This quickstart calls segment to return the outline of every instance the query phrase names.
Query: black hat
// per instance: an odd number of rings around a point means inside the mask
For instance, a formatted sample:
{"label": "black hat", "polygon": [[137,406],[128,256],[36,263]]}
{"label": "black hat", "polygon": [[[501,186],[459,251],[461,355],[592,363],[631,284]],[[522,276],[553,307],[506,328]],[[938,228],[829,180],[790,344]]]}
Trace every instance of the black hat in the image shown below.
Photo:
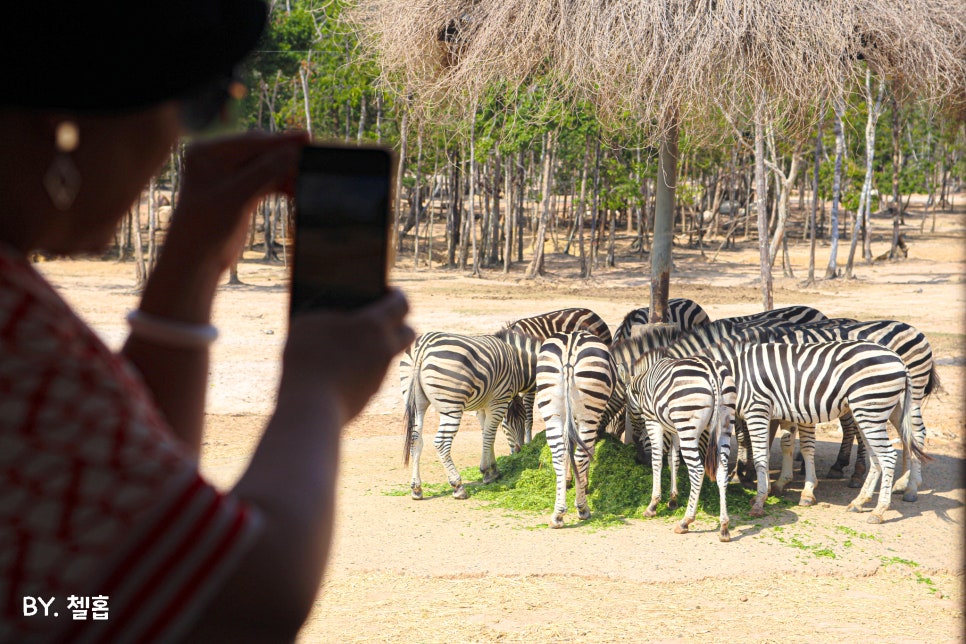
{"label": "black hat", "polygon": [[227,75],[257,43],[266,22],[266,5],[259,0],[17,0],[0,20],[0,108],[28,108],[88,112],[116,112],[140,108],[186,95],[218,77]]}

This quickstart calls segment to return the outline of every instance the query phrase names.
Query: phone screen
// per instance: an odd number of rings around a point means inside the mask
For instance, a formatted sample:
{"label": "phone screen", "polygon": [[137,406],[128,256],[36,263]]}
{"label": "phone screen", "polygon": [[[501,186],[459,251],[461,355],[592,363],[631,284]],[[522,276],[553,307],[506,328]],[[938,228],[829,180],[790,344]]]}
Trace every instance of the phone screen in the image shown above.
{"label": "phone screen", "polygon": [[388,221],[391,177],[391,157],[387,151],[376,148],[330,148],[309,146],[303,152],[296,188],[296,229],[290,314],[320,308],[353,309],[379,298],[386,293]]}

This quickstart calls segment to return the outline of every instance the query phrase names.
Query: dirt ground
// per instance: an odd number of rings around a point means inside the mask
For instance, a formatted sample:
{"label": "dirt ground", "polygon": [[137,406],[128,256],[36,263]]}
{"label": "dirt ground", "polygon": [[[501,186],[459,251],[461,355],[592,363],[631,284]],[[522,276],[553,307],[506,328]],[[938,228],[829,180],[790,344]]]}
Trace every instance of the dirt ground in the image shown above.
{"label": "dirt ground", "polygon": [[[823,280],[806,289],[807,245],[796,240],[790,251],[796,278],[783,278],[776,267],[775,305],[808,304],[833,317],[904,320],[924,332],[932,344],[945,392],[933,396],[922,411],[929,433],[923,490],[914,504],[896,497],[883,525],[868,525],[865,516],[844,511],[855,492],[842,481],[819,479],[817,506],[771,509],[763,520],[732,514],[732,542],[718,543],[716,523],[700,517],[689,535],[674,535],[670,519],[629,518],[623,526],[593,529],[580,525],[571,510],[564,530],[548,530],[545,516],[487,508],[478,500],[457,501],[446,495],[415,502],[407,496],[409,469],[403,466],[402,404],[395,367],[365,412],[346,429],[335,543],[324,584],[299,642],[568,642],[669,641],[818,642],[844,637],[852,641],[929,642],[964,640],[964,438],[966,351],[966,213],[939,214],[936,232],[920,235],[918,210],[908,217],[909,258],[901,262],[856,265],[857,280]],[[253,256],[239,267],[243,286],[223,286],[216,302],[215,321],[222,334],[213,351],[203,471],[217,484],[228,488],[239,475],[272,409],[285,327],[287,276],[284,266],[259,263]],[[590,280],[578,280],[576,259],[551,253],[546,277],[527,282],[519,265],[507,276],[486,271],[482,279],[438,268],[413,270],[411,258],[397,263],[391,278],[411,298],[412,322],[418,331],[492,332],[509,320],[565,307],[589,306],[615,329],[627,311],[648,304],[649,268],[634,256],[618,257],[617,268],[599,268]],[[692,298],[715,318],[761,311],[756,243],[746,241],[735,251],[722,251],[713,264],[694,250],[676,246],[670,296]],[[136,304],[133,264],[80,260],[47,262],[39,265],[111,346],[119,346],[126,333],[122,314]],[[460,469],[478,464],[481,436],[474,417],[465,418],[452,453]],[[821,476],[831,462],[842,433],[835,427],[819,431],[817,463]],[[428,439],[421,461],[424,484],[445,483],[445,476]],[[887,251],[887,222],[877,222],[873,254]],[[816,274],[823,275],[829,248],[819,244]],[[803,483],[799,475],[786,494],[796,502]],[[437,416],[429,412],[425,436],[435,432]],[[497,456],[509,451],[500,438]]]}

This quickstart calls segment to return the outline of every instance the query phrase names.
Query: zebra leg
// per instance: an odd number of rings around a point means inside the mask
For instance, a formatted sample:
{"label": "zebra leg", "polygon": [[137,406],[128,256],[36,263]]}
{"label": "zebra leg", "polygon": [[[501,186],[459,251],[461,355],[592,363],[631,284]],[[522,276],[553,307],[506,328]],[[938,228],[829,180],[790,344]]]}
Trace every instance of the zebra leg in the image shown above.
{"label": "zebra leg", "polygon": [[483,444],[480,471],[483,476],[483,484],[491,483],[499,478],[494,448],[495,438],[498,429],[503,420],[508,403],[492,403],[489,407],[478,412],[480,422],[483,435]]}
{"label": "zebra leg", "polygon": [[727,511],[727,501],[728,469],[730,457],[731,441],[731,427],[732,421],[729,419],[722,422],[723,430],[719,437],[719,460],[716,473],[716,481],[719,491],[719,541],[724,542],[730,542],[730,518]]}
{"label": "zebra leg", "polygon": [[799,432],[797,425],[793,423],[788,423],[786,428],[786,424],[782,424],[778,434],[780,438],[780,443],[782,455],[782,462],[781,471],[778,480],[772,485],[772,493],[779,496],[783,493],[785,485],[793,480],[794,476],[793,457],[793,447],[795,434]]}
{"label": "zebra leg", "polygon": [[688,471],[690,488],[688,502],[683,520],[674,528],[675,533],[680,534],[688,533],[690,524],[695,520],[697,506],[704,476],[697,439],[697,428],[692,426],[682,439],[680,432],[678,433],[680,448]]}
{"label": "zebra leg", "polygon": [[[920,460],[904,449],[902,461],[903,475],[893,484],[893,492],[903,492],[903,502],[915,502],[918,497],[918,489],[922,482],[921,468],[922,464]],[[922,419],[920,405],[918,400],[913,400],[911,414],[912,423],[915,433],[915,440],[921,449],[925,444],[926,430]],[[901,421],[902,413],[901,406],[897,406],[891,417],[891,421],[895,427],[901,428]]]}
{"label": "zebra leg", "polygon": [[523,399],[525,411],[525,418],[524,443],[529,444],[532,439],[532,430],[534,415],[535,391],[530,391],[530,392],[523,394]]}
{"label": "zebra leg", "polygon": [[[847,507],[847,511],[854,512],[860,512],[865,504],[871,499],[879,480],[882,470],[878,459],[872,458],[870,468],[858,495]],[[868,444],[873,438],[860,425],[860,440]],[[885,443],[880,446],[884,449],[886,445],[891,449],[891,443],[889,443],[887,434],[884,435]],[[877,443],[881,442],[882,437],[874,435]],[[868,451],[873,452],[877,449],[873,447]],[[893,467],[894,465],[894,448],[893,450]]]}
{"label": "zebra leg", "polygon": [[757,492],[751,508],[750,515],[754,517],[764,516],[764,504],[767,498],[769,489],[769,422],[771,414],[769,410],[763,410],[747,417],[746,422],[750,440],[757,480]]}
{"label": "zebra leg", "polygon": [[[581,447],[577,446],[575,450],[575,461],[577,470],[574,475],[575,483],[575,502],[580,520],[586,520],[590,518],[591,514],[587,498],[587,490],[589,475],[589,466],[592,454],[587,452]],[[596,435],[596,429],[591,433],[583,434],[582,439],[592,451]]]}
{"label": "zebra leg", "polygon": [[671,442],[670,451],[668,457],[668,462],[670,473],[671,490],[668,505],[669,510],[675,510],[678,505],[678,498],[679,494],[678,483],[678,468],[680,460],[680,441],[678,433],[676,431],[671,434]]}
{"label": "zebra leg", "polygon": [[652,517],[656,515],[656,509],[661,497],[662,492],[661,487],[661,470],[663,463],[663,428],[659,422],[650,420],[645,421],[646,432],[651,444],[652,488],[652,495],[650,503],[644,514],[645,517]]}
{"label": "zebra leg", "polygon": [[567,509],[566,498],[568,463],[568,458],[566,446],[563,436],[563,422],[558,414],[546,420],[546,427],[545,434],[548,446],[551,452],[552,462],[555,474],[556,488],[554,511],[548,523],[551,528],[559,528],[564,526],[563,518]]}
{"label": "zebra leg", "polygon": [[447,474],[448,481],[453,488],[453,497],[459,499],[467,499],[467,494],[462,482],[460,474],[451,457],[451,449],[452,443],[459,426],[462,414],[462,409],[454,412],[440,412],[440,425],[434,440],[434,444],[439,458]]}
{"label": "zebra leg", "polygon": [[816,500],[814,491],[817,486],[817,479],[814,461],[815,443],[815,430],[814,426],[806,425],[799,425],[798,429],[799,437],[800,449],[803,455],[806,473],[805,474],[805,483],[800,498],[799,505],[804,506],[810,506],[815,504]]}
{"label": "zebra leg", "polygon": [[[868,519],[868,523],[879,524],[884,521],[884,513],[890,508],[894,473],[897,454],[889,438],[886,423],[882,421],[881,425],[865,431],[871,458],[870,474],[868,478],[877,480],[880,472],[882,479],[877,504]],[[870,497],[875,484],[867,490]],[[867,479],[866,485],[870,485]]]}
{"label": "zebra leg", "polygon": [[752,473],[754,470],[754,464],[753,449],[747,425],[743,419],[736,419],[735,424],[737,437],[739,446],[739,455],[737,460],[735,473],[740,484],[750,484],[755,482]]}
{"label": "zebra leg", "polygon": [[423,444],[422,431],[425,414],[429,404],[428,399],[424,396],[417,395],[415,401],[414,425],[412,431],[412,438],[410,450],[410,457],[412,464],[411,487],[411,498],[415,500],[419,500],[423,498],[419,465]]}
{"label": "zebra leg", "polygon": [[[852,413],[847,411],[840,419],[843,430],[843,445],[847,436],[854,437],[858,442],[856,453],[855,465],[848,484],[849,488],[860,488],[865,480],[868,470],[868,456],[867,445],[860,437],[860,433]],[[843,467],[848,465],[848,459],[850,455],[851,447],[850,443],[844,456],[845,462]],[[835,468],[841,461],[843,457],[840,449],[839,460],[831,467]]]}
{"label": "zebra leg", "polygon": [[[844,415],[840,420],[843,434],[838,455],[836,460],[830,468],[827,474],[827,478],[832,479],[839,479],[844,478],[844,468],[848,467],[851,461],[852,445],[858,437],[857,432],[857,428],[852,420],[850,414],[848,420]],[[861,439],[858,440],[861,446]]]}

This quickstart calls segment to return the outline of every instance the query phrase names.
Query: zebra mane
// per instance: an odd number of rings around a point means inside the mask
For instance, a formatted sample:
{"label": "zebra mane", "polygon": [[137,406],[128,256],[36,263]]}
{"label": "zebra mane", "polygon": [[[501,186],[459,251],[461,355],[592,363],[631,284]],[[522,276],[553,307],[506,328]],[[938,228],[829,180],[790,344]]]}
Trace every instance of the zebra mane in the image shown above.
{"label": "zebra mane", "polygon": [[507,325],[493,334],[496,337],[504,341],[520,350],[536,355],[540,348],[544,340],[543,338],[532,334],[518,328]]}
{"label": "zebra mane", "polygon": [[614,343],[612,347],[612,353],[617,365],[625,369],[628,373],[632,373],[635,366],[647,355],[652,355],[657,351],[666,352],[668,346],[674,343],[681,337],[682,333],[676,325],[661,325],[659,326],[642,326],[640,332],[628,338],[624,338]]}

